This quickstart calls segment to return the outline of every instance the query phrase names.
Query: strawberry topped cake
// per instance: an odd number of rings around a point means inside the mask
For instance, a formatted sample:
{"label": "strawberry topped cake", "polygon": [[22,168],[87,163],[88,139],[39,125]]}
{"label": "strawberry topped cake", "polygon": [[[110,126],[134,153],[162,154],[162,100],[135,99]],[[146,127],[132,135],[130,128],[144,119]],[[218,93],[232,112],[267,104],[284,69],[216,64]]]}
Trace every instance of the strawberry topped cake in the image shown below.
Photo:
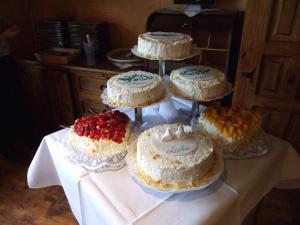
{"label": "strawberry topped cake", "polygon": [[106,112],[101,114],[79,118],[75,122],[71,130],[70,135],[70,144],[80,151],[91,155],[96,156],[104,153],[109,156],[125,151],[131,131],[130,126],[130,121],[127,115],[117,110],[116,111]]}
{"label": "strawberry topped cake", "polygon": [[253,143],[255,143],[261,134],[262,131],[261,126],[261,116],[257,113],[253,111],[247,110],[236,110],[228,107],[214,106],[209,106],[201,115],[199,119],[199,123],[202,130],[205,133],[219,146],[223,148],[226,151],[232,152],[242,148]]}

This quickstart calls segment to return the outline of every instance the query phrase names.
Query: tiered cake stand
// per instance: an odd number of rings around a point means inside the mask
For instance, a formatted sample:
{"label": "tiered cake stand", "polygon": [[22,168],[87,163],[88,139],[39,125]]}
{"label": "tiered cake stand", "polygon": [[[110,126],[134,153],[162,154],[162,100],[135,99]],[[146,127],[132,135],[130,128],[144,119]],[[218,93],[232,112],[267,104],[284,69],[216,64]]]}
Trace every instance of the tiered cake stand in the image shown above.
{"label": "tiered cake stand", "polygon": [[[196,56],[200,54],[201,50],[195,46],[194,47],[192,52],[189,56],[182,58],[156,58],[148,56],[141,54],[137,51],[137,46],[134,46],[131,50],[132,53],[137,56],[145,59],[157,61],[159,62],[158,74],[163,78],[164,78],[166,69],[166,61],[182,61]],[[135,112],[136,118],[141,119],[138,121],[142,121],[142,114],[141,110],[137,110],[136,114]]]}
{"label": "tiered cake stand", "polygon": [[167,100],[168,99],[167,94],[164,95],[166,96],[156,102],[152,103],[148,105],[139,106],[131,107],[120,105],[114,103],[110,101],[109,100],[107,94],[107,89],[104,89],[101,95],[101,96],[103,103],[113,108],[118,107],[130,109],[134,109],[135,119],[134,124],[134,128],[137,128],[139,131],[140,126],[143,124],[143,120],[142,109],[144,107],[153,106],[161,103]]}
{"label": "tiered cake stand", "polygon": [[[225,93],[219,96],[217,96],[213,98],[200,101],[198,101],[194,99],[189,99],[183,98],[180,96],[173,95],[177,97],[188,100],[192,100],[193,102],[192,112],[191,125],[193,126],[197,124],[197,119],[199,116],[199,106],[202,105],[207,105],[211,104],[216,101],[219,100],[228,95],[232,92],[232,88],[231,84],[228,83],[228,85],[227,89]],[[137,50],[137,46],[133,46],[135,47],[131,50],[133,54],[142,58],[151,60],[155,60],[159,61],[159,75],[164,76],[165,74],[166,69],[165,62],[168,61],[182,61],[193,57],[200,54],[200,49],[196,47],[193,48],[193,52],[188,56],[184,58],[163,58],[165,59],[151,57],[140,54]]]}
{"label": "tiered cake stand", "polygon": [[137,46],[134,46],[131,50],[132,53],[137,56],[142,58],[150,60],[159,61],[159,63],[158,74],[163,77],[165,74],[166,69],[165,62],[168,61],[182,61],[188,59],[189,59],[196,56],[200,54],[201,50],[195,46],[194,47],[192,52],[189,56],[182,58],[156,58],[148,56],[141,54],[137,51]]}

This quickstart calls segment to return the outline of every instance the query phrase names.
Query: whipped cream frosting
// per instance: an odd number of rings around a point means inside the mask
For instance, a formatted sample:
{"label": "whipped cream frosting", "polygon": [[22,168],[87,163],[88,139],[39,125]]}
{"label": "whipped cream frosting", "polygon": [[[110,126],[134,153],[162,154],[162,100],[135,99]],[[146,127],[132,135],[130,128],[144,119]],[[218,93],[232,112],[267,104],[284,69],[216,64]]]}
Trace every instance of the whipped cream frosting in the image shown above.
{"label": "whipped cream frosting", "polygon": [[184,130],[184,126],[180,125],[182,126],[176,127],[162,127],[162,129],[157,129],[152,137],[151,142],[153,146],[153,150],[162,155],[169,158],[174,158],[174,156],[178,156],[187,154],[196,149],[197,145],[198,145],[197,141],[193,138],[190,131],[191,127],[187,128],[188,132]]}
{"label": "whipped cream frosting", "polygon": [[165,60],[172,59],[179,59],[187,57],[191,55],[193,48],[192,44],[193,40],[189,35],[179,33],[167,32],[152,32],[154,33],[147,32],[149,33],[140,34],[138,38],[138,42],[137,51],[141,56],[148,58],[161,59]]}
{"label": "whipped cream frosting", "polygon": [[73,127],[71,130],[69,136],[69,140],[71,145],[72,145],[78,150],[86,154],[88,154],[92,156],[96,156],[98,155],[105,156],[103,155],[111,156],[120,153],[124,151],[127,151],[127,147],[131,131],[130,123],[129,122],[126,128],[126,133],[124,139],[122,143],[117,143],[111,140],[104,139],[96,140],[89,137],[77,135],[73,129]]}
{"label": "whipped cream frosting", "polygon": [[185,67],[174,70],[171,72],[170,81],[170,89],[176,96],[184,98],[199,100],[199,101],[213,98],[218,97],[223,94],[227,91],[227,83],[226,78],[224,73],[216,69],[205,66],[188,66],[190,67]]}
{"label": "whipped cream frosting", "polygon": [[[145,131],[138,137],[137,146],[137,165],[145,174],[155,180],[159,181],[175,183],[178,182],[192,182],[193,179],[204,175],[213,167],[214,161],[214,153],[213,146],[209,140],[208,140],[198,132],[187,132],[185,128],[190,129],[180,124],[165,124],[163,125],[156,126]],[[169,127],[169,132],[173,135],[172,139],[162,140],[162,137],[167,131]],[[176,136],[176,131],[181,130],[183,126],[185,135],[181,136],[179,139],[177,134]],[[160,138],[157,134],[161,134]],[[176,146],[173,149],[172,146]]]}
{"label": "whipped cream frosting", "polygon": [[128,71],[130,72],[123,73],[110,78],[107,83],[107,92],[109,101],[113,102],[115,105],[133,107],[148,105],[157,101],[161,99],[165,96],[165,93],[161,77],[159,75],[143,71]]}

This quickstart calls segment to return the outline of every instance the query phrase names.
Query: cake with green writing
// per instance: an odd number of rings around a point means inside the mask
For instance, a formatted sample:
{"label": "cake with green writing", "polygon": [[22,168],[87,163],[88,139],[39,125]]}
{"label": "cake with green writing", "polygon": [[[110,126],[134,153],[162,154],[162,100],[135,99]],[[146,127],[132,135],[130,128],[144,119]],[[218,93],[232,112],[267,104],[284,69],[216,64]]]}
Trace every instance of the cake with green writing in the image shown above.
{"label": "cake with green writing", "polygon": [[128,107],[132,107],[145,106],[158,101],[164,97],[165,93],[161,77],[159,75],[147,72],[141,71],[132,71],[124,73],[115,76],[109,79],[107,83],[107,93],[109,101],[115,105]]}
{"label": "cake with green writing", "polygon": [[219,70],[210,67],[204,66],[190,66],[177,69],[172,71],[170,77],[170,90],[174,95],[182,98],[191,99],[199,101],[211,99],[219,97],[225,94],[227,90],[227,83],[226,78],[224,73]]}
{"label": "cake with green writing", "polygon": [[149,32],[139,35],[138,40],[137,52],[144,57],[148,57],[156,59],[168,60],[185,58],[191,55],[193,48],[192,44],[193,40],[191,36],[186,34],[171,32],[163,32],[160,31],[156,32]]}

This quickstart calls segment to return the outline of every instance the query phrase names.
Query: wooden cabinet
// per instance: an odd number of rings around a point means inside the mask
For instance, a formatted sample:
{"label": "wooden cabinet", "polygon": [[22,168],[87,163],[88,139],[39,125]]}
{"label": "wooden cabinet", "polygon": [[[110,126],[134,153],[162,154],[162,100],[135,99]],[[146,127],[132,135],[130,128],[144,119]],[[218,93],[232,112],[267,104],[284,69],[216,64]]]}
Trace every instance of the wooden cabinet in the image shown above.
{"label": "wooden cabinet", "polygon": [[299,43],[300,39],[300,0],[254,0],[248,2],[240,51],[238,64],[233,102],[233,107],[244,108],[253,108],[260,112],[263,116],[263,123],[264,129],[274,135],[287,140],[291,142],[296,149],[300,151],[300,121],[299,117],[300,109],[300,47]]}
{"label": "wooden cabinet", "polygon": [[[217,10],[219,9],[203,11],[192,17],[188,17],[181,11],[175,10],[161,9],[151,14],[148,18],[146,28],[147,31],[162,31],[186,33],[191,35],[195,44],[202,50],[200,56],[193,59],[195,60],[185,61],[189,64],[196,64],[207,65],[217,67],[225,72],[230,82],[234,82],[237,61],[240,41],[243,17],[243,13],[238,11],[230,10]],[[183,66],[180,63],[179,66]]]}
{"label": "wooden cabinet", "polygon": [[43,65],[37,62],[29,60],[24,60],[19,62],[19,70],[26,101],[34,121],[33,126],[35,130],[36,136],[40,138],[49,133],[58,130],[61,125],[66,126],[72,125],[77,117],[85,115],[99,113],[109,109],[102,102],[100,95],[106,86],[107,80],[112,76],[118,73],[118,71],[109,70],[93,69],[73,66],[53,65]]}
{"label": "wooden cabinet", "polygon": [[69,80],[68,72],[55,68],[49,68],[34,62],[19,62],[19,70],[20,78],[25,97],[26,102],[33,120],[33,129],[35,133],[34,135],[37,139],[49,133],[58,130],[61,125],[69,126],[74,122],[75,116],[72,97],[71,88]]}
{"label": "wooden cabinet", "polygon": [[97,72],[93,71],[71,70],[71,76],[76,109],[78,116],[103,112],[106,108],[102,102],[100,95],[106,86],[107,80],[118,72],[105,71],[101,71]]}

